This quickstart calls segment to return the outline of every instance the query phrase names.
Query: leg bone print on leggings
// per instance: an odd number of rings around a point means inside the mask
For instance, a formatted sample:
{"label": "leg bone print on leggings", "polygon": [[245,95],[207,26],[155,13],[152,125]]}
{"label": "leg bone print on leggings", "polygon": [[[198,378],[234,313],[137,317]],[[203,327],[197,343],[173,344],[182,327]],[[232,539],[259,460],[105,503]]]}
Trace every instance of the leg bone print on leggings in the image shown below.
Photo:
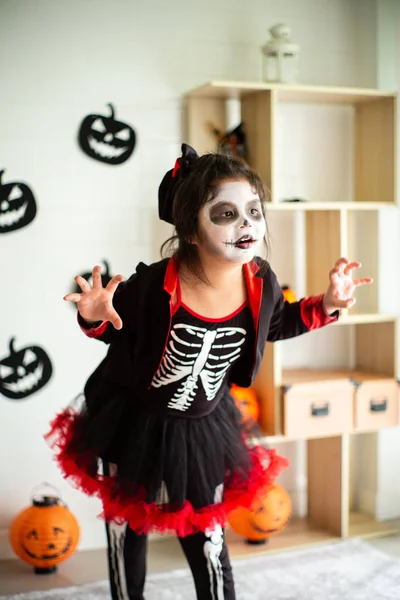
{"label": "leg bone print on leggings", "polygon": [[209,530],[205,532],[207,539],[204,545],[204,554],[206,558],[210,581],[210,586],[211,596],[213,600],[224,600],[224,593],[223,588],[224,584],[223,579],[223,571],[220,557],[223,547],[223,532],[221,527],[217,526],[213,531]]}
{"label": "leg bone print on leggings", "polygon": [[232,327],[221,327],[214,330],[183,324],[176,324],[172,329],[169,342],[160,366],[152,381],[152,387],[160,387],[185,379],[170,401],[167,407],[186,412],[194,398],[200,379],[204,389],[207,400],[210,401],[214,399],[222,383],[225,374],[231,364],[240,356],[241,348],[245,340],[246,331],[242,328]]}

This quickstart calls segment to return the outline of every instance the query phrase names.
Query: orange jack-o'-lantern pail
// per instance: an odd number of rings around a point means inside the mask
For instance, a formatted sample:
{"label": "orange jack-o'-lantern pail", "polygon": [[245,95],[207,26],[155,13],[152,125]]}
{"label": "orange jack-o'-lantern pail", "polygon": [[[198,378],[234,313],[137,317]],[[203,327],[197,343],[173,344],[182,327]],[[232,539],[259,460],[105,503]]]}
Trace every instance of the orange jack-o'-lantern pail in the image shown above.
{"label": "orange jack-o'-lantern pail", "polygon": [[80,528],[75,517],[57,495],[46,495],[40,496],[32,496],[32,505],[26,508],[16,515],[10,526],[9,533],[9,540],[16,555],[22,560],[32,566],[37,574],[45,574],[54,572],[57,565],[69,558],[74,552],[78,544],[80,536]]}
{"label": "orange jack-o'-lantern pail", "polygon": [[249,429],[258,421],[260,410],[258,399],[256,394],[252,388],[245,388],[233,384],[231,387],[230,392],[234,399],[236,407],[238,408],[242,416],[241,421],[245,429]]}
{"label": "orange jack-o'-lantern pail", "polygon": [[274,482],[271,486],[264,499],[256,504],[251,510],[239,507],[230,513],[229,518],[229,524],[234,531],[248,542],[257,544],[264,543],[266,539],[276,534],[284,529],[290,519],[292,508],[290,497],[284,488]]}
{"label": "orange jack-o'-lantern pail", "polygon": [[290,303],[293,303],[297,301],[297,298],[295,293],[293,289],[286,285],[282,286],[282,291],[285,302],[286,301]]}

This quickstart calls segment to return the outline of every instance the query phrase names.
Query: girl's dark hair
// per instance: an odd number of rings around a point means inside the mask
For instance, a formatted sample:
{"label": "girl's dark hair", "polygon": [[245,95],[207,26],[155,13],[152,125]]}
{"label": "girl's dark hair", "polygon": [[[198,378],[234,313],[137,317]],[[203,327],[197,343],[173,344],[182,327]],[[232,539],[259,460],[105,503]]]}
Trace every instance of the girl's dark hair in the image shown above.
{"label": "girl's dark hair", "polygon": [[[246,180],[260,199],[264,218],[265,214],[266,191],[263,183],[258,173],[247,165],[244,161],[225,154],[215,153],[210,153],[202,156],[193,162],[186,174],[177,181],[173,196],[173,207],[172,212],[175,234],[164,242],[161,247],[161,256],[165,258],[174,255],[179,262],[183,262],[192,273],[203,281],[207,281],[201,266],[196,245],[189,242],[198,232],[198,212],[204,204],[217,196],[220,183],[227,180]],[[268,232],[263,240],[267,256],[269,249]]]}

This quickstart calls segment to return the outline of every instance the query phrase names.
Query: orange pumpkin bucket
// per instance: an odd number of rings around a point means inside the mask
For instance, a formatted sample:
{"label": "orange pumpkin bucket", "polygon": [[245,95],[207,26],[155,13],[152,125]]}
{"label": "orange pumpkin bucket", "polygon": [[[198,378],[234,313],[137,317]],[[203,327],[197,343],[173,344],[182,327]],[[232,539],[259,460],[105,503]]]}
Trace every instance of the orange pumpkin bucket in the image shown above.
{"label": "orange pumpkin bucket", "polygon": [[274,482],[269,490],[264,500],[255,505],[253,509],[238,508],[231,512],[229,516],[229,524],[233,530],[251,544],[263,544],[270,537],[284,529],[290,519],[292,508],[290,497],[284,488]]}
{"label": "orange pumpkin bucket", "polygon": [[234,384],[230,387],[230,392],[234,399],[236,405],[242,415],[242,423],[246,429],[249,429],[258,421],[260,410],[257,396],[253,390],[254,389],[241,387]]}
{"label": "orange pumpkin bucket", "polygon": [[9,533],[9,540],[16,555],[22,560],[32,566],[36,574],[48,574],[56,571],[56,566],[65,560],[73,554],[78,544],[80,536],[80,530],[77,520],[67,507],[60,499],[59,495],[46,495],[39,496],[32,495],[32,506],[25,508],[15,517],[10,526]]}
{"label": "orange pumpkin bucket", "polygon": [[295,293],[293,289],[286,285],[282,286],[282,291],[284,298],[284,300],[290,303],[293,303],[297,301],[297,298]]}

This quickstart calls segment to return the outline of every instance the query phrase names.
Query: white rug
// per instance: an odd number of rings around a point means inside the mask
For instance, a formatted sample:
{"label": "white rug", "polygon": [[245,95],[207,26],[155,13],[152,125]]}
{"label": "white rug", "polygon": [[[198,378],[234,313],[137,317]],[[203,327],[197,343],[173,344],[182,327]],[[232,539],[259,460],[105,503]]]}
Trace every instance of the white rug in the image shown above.
{"label": "white rug", "polygon": [[[263,556],[255,558],[232,561],[235,576],[237,600],[400,600],[400,559],[392,558],[360,540],[349,540],[307,549]],[[195,595],[190,573],[186,568],[162,573],[150,574],[147,581],[145,593],[146,600],[195,600]],[[0,596],[0,600],[110,600],[108,581],[83,586],[5,596]]]}

